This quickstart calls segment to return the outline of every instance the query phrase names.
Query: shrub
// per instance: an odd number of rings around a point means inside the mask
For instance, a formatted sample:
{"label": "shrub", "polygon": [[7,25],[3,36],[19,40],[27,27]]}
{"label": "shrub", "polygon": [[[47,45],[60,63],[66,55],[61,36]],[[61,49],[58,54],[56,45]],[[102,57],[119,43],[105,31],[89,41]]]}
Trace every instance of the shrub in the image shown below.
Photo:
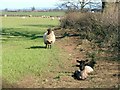
{"label": "shrub", "polygon": [[[91,41],[92,40],[96,42],[97,44],[98,42],[100,46],[114,46],[118,44],[118,23],[116,19],[117,19],[116,16],[118,15],[113,15],[111,16],[110,14],[106,13],[91,13],[89,12],[85,13],[75,12],[71,12],[73,13],[68,13],[65,17],[65,18],[61,20],[61,27],[64,28],[75,29],[73,30],[78,31],[80,32],[80,36],[87,39]],[[118,13],[115,11],[112,13],[111,11],[111,14],[116,14]]]}
{"label": "shrub", "polygon": [[116,56],[118,53],[118,47],[120,47],[120,43],[118,41],[119,30],[118,27],[119,27],[118,20],[118,8],[115,8],[117,9],[111,7],[111,9],[102,13],[101,12],[97,12],[93,13],[89,12],[84,13],[78,12],[73,12],[66,14],[64,18],[61,21],[61,27],[63,28],[67,28],[73,30],[78,33],[79,31],[80,38],[84,39],[88,39],[88,40],[93,42],[97,44],[100,48],[109,48],[107,49],[113,52],[116,52]]}

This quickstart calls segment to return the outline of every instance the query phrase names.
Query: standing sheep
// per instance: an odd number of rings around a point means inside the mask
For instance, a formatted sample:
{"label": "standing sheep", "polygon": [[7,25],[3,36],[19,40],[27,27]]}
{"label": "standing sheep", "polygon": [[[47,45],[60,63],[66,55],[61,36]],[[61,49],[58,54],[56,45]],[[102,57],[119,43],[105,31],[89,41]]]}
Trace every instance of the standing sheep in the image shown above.
{"label": "standing sheep", "polygon": [[46,43],[46,48],[51,48],[51,46],[55,41],[55,35],[53,31],[49,28],[48,30],[47,28],[47,32],[44,34],[43,38],[44,40],[45,45]]}

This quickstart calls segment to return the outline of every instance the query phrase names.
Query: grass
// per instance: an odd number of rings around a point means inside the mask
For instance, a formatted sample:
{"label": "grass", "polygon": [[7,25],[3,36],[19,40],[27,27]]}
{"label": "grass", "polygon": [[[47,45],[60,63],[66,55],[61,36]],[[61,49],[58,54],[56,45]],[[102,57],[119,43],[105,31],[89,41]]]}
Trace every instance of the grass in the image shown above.
{"label": "grass", "polygon": [[[45,49],[44,46],[46,45],[44,45],[42,36],[48,27],[52,27],[58,25],[58,20],[53,20],[51,21],[50,19],[36,18],[35,17],[27,18],[23,19],[19,17],[3,17],[2,20],[2,60],[2,66],[3,64],[2,70],[3,74],[2,72],[3,79],[11,83],[15,83],[16,82],[21,78],[27,75],[34,74],[35,76],[39,76],[43,75],[44,72],[51,70],[60,64],[58,62],[60,61],[61,57],[59,54],[60,52],[59,48],[55,45],[54,46],[52,49]],[[51,65],[53,66],[48,66]]]}
{"label": "grass", "polygon": [[65,13],[61,11],[57,11],[43,12],[21,12],[23,11],[19,12],[7,12],[3,11],[2,14],[2,15],[6,15],[4,14],[9,15],[30,15],[37,16],[41,16],[45,15],[46,16],[63,16]]}

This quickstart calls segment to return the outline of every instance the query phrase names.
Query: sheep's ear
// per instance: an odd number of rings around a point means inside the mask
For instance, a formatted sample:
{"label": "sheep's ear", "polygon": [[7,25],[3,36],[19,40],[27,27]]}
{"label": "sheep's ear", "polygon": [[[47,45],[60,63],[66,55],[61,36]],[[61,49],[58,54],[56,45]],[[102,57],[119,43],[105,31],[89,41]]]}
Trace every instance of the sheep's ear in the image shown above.
{"label": "sheep's ear", "polygon": [[90,60],[86,59],[85,62],[88,62]]}
{"label": "sheep's ear", "polygon": [[76,67],[80,67],[80,65],[76,65]]}
{"label": "sheep's ear", "polygon": [[76,60],[77,62],[81,64],[83,61],[84,60],[78,61],[80,60]]}
{"label": "sheep's ear", "polygon": [[95,64],[97,64],[95,60],[90,60]]}
{"label": "sheep's ear", "polygon": [[75,60],[79,63],[81,62],[79,60]]}

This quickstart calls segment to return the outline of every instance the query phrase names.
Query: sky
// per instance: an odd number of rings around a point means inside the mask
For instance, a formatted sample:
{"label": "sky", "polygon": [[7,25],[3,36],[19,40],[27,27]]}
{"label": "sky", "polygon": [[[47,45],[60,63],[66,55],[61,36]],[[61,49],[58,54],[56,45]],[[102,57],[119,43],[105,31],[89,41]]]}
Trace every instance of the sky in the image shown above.
{"label": "sky", "polygon": [[[35,8],[42,9],[46,9],[53,8],[57,7],[57,4],[61,2],[59,1],[63,1],[61,0],[0,0],[0,10],[7,9],[5,8],[10,9],[29,9],[34,6]],[[102,1],[100,0],[91,0],[92,1]],[[64,1],[66,0],[62,0]],[[77,0],[73,0],[75,1]],[[90,1],[88,0],[86,0],[88,1]]]}
{"label": "sky", "polygon": [[30,8],[34,6],[34,7],[39,8],[51,8],[56,7],[56,5],[59,0],[0,0],[0,9],[6,9],[4,8],[13,9],[19,9]]}

